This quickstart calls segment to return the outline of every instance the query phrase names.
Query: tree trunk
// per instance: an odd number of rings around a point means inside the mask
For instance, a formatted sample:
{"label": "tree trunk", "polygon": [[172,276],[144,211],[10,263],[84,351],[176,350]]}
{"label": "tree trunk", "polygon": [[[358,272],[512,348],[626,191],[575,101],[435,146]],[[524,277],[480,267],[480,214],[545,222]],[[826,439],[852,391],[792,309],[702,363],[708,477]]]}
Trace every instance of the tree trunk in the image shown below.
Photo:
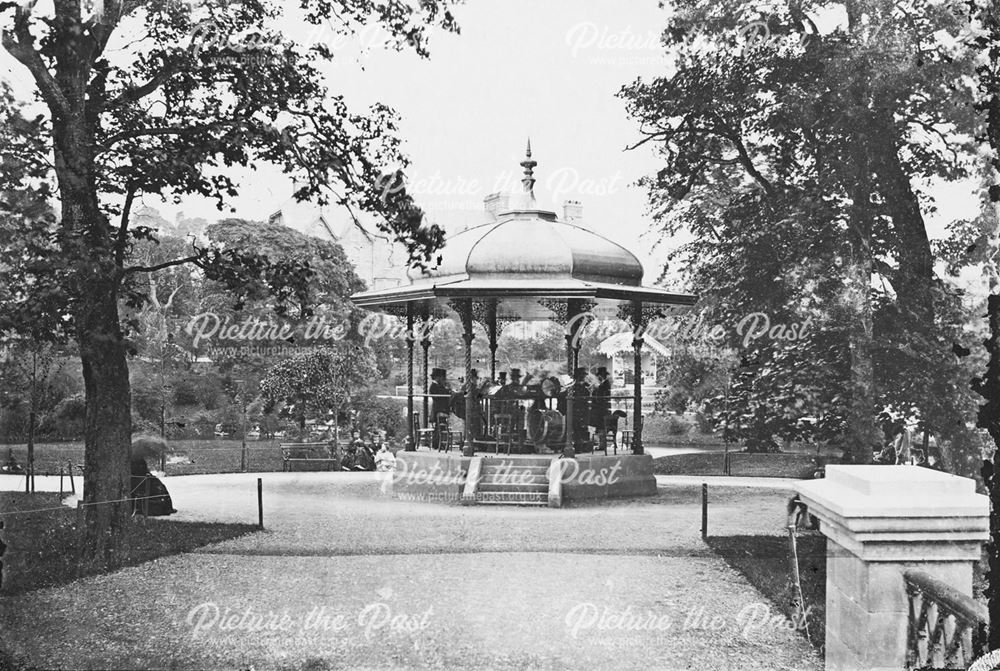
{"label": "tree trunk", "polygon": [[[871,202],[872,180],[869,157],[868,139],[862,129],[855,136],[853,153],[855,181],[850,212],[850,233],[852,258],[847,268],[846,287],[849,305],[853,307],[849,335],[850,373],[849,388],[850,394],[844,440],[845,457],[850,463],[867,464],[873,461],[873,448],[878,442],[875,421],[872,347],[873,341],[873,325],[870,287],[872,272],[871,234],[874,215]],[[859,100],[859,111],[864,109]]]}
{"label": "tree trunk", "polygon": [[34,470],[34,439],[37,408],[37,351],[32,349],[32,364],[29,417],[27,440],[27,462],[26,491],[34,491],[35,487]]}
{"label": "tree trunk", "polygon": [[130,382],[123,339],[120,331],[116,289],[111,279],[112,285],[93,285],[76,317],[86,396],[84,488],[85,520],[84,561],[115,563],[117,559],[130,511],[127,499],[130,487],[131,417]]}
{"label": "tree trunk", "polygon": [[[848,303],[854,307],[849,332],[849,351],[850,361],[849,400],[844,439],[845,458],[852,463],[869,464],[873,459],[872,448],[878,444],[875,422],[873,364],[872,356],[873,328],[871,301],[872,252],[871,245],[875,214],[871,196],[874,189],[872,132],[873,128],[871,64],[863,58],[856,63],[856,74],[849,91],[850,103],[846,111],[851,135],[848,156],[853,186],[849,194],[852,201],[849,212],[849,238],[852,258],[847,268],[846,287]],[[846,6],[850,33],[861,36],[869,29],[869,20],[874,12],[868,0],[848,0]]]}
{"label": "tree trunk", "polygon": [[83,99],[76,99],[72,114],[54,117],[52,133],[61,205],[59,241],[64,257],[70,261],[72,274],[68,287],[82,364],[86,403],[84,437],[85,445],[83,502],[85,506],[83,543],[81,550],[81,564],[116,563],[124,538],[130,507],[127,498],[130,488],[131,416],[130,386],[125,344],[120,325],[118,302],[121,269],[116,265],[110,226],[99,205],[94,160],[94,119],[85,117]]}

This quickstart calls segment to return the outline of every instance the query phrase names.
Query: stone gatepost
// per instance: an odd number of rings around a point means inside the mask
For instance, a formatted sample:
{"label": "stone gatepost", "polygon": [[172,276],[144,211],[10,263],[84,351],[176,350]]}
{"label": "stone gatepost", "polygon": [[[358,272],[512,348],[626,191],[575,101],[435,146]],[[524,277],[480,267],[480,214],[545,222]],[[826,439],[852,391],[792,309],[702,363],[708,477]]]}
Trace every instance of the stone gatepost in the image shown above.
{"label": "stone gatepost", "polygon": [[904,670],[906,661],[908,605],[902,571],[917,568],[943,581],[967,595],[972,595],[973,564],[981,558],[981,545],[989,536],[989,506],[987,496],[976,494],[973,480],[914,466],[869,466],[829,465],[824,479],[796,483],[796,489],[812,515],[819,519],[821,532],[827,537],[826,616],[826,670]]}

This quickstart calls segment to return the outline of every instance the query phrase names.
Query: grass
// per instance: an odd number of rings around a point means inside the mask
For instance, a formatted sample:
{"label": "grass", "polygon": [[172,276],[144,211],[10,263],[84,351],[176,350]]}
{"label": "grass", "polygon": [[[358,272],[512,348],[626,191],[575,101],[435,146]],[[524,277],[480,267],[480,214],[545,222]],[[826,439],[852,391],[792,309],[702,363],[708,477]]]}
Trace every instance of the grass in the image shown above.
{"label": "grass", "polygon": [[[216,439],[212,440],[176,440],[169,443],[176,453],[188,455],[194,463],[190,464],[167,464],[167,475],[180,475],[239,472],[241,464],[241,440]],[[58,443],[40,443],[35,445],[36,475],[54,475],[59,473],[61,468],[66,469],[68,462],[75,466],[84,464],[84,445],[82,441]],[[259,441],[248,441],[249,461],[249,470],[256,472],[274,472],[283,470],[278,441],[263,440]],[[27,462],[27,448],[25,444],[0,446],[0,461],[6,460],[6,450],[12,450],[14,457],[24,466]]]}
{"label": "grass", "polygon": [[[790,618],[794,618],[796,597],[791,570],[791,551],[787,536],[736,536],[710,537],[706,543],[731,566],[741,573],[777,607]],[[825,640],[826,558],[826,538],[817,532],[800,532],[797,538],[800,577],[807,616],[809,640],[821,653]],[[984,553],[984,558],[973,566],[973,594],[978,601],[986,605],[985,589],[987,584],[985,574],[986,559]],[[806,634],[802,628],[799,633]]]}
{"label": "grass", "polygon": [[653,462],[655,474],[672,475],[724,475],[724,453],[713,452],[711,453],[696,453],[673,455],[655,458]]}
{"label": "grass", "polygon": [[[398,668],[587,668],[820,669],[822,664],[807,643],[788,631],[767,628],[749,638],[742,636],[736,615],[743,607],[764,600],[706,547],[699,536],[700,486],[692,485],[661,487],[656,496],[562,509],[414,504],[380,498],[377,481],[365,473],[352,477],[265,483],[266,533],[250,534],[197,552],[65,586],[12,597],[6,615],[0,608],[0,632],[6,625],[9,649],[46,668]],[[711,524],[722,533],[768,533],[783,521],[786,490],[710,486]],[[255,614],[289,612],[295,623],[290,631],[212,631],[195,641],[184,616],[204,601]],[[669,614],[673,623],[667,631],[595,626],[577,638],[568,635],[567,613],[585,602],[610,613]],[[357,614],[374,600],[386,603],[395,614],[432,612],[429,629],[414,634],[387,632],[368,640],[356,626]],[[303,630],[302,621],[316,605],[349,616],[351,626],[341,633]],[[233,501],[243,485],[205,477],[200,485],[213,496],[212,515],[243,507]],[[722,616],[727,624],[722,631],[684,624],[689,615]]]}
{"label": "grass", "polygon": [[[4,513],[4,539],[8,547],[3,559],[3,579],[0,594],[10,595],[67,583],[84,576],[109,572],[121,567],[134,565],[163,556],[187,552],[205,545],[235,538],[256,530],[256,526],[245,524],[175,522],[168,519],[149,518],[144,522],[138,517],[130,526],[123,555],[112,565],[83,568],[77,560],[81,544],[81,537],[76,526],[76,514],[73,509],[60,505],[58,494],[52,493],[0,492],[0,512]],[[43,512],[25,512],[52,508]]]}
{"label": "grass", "polygon": [[[708,537],[707,544],[731,566],[739,572],[784,614],[794,622],[795,615],[796,591],[792,577],[790,544],[787,536],[757,536],[742,536]],[[821,652],[825,641],[826,559],[826,538],[816,532],[798,532],[797,546],[804,604],[807,614],[808,639]],[[801,634],[806,635],[806,628],[798,628]]]}

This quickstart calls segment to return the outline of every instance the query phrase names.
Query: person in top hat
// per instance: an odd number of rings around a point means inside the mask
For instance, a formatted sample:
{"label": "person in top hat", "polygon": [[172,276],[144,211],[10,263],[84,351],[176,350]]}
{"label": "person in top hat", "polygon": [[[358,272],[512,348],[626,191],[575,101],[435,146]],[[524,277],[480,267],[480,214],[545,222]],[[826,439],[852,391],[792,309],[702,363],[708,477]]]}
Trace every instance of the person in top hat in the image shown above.
{"label": "person in top hat", "polygon": [[594,427],[598,435],[599,449],[606,450],[608,419],[610,412],[611,381],[607,367],[601,366],[596,369],[595,374],[598,380],[597,386],[593,389],[590,400],[589,425]]}
{"label": "person in top hat", "polygon": [[[481,401],[483,394],[483,389],[485,385],[480,379],[478,369],[471,369],[469,377],[462,385],[462,391],[452,396],[452,412],[465,421],[472,422],[471,429],[471,435],[476,438],[482,437],[482,431],[485,426],[485,419]],[[466,418],[466,397],[470,393],[474,401],[473,405],[474,413],[471,418]],[[490,384],[487,380],[485,384]]]}
{"label": "person in top hat", "polygon": [[578,367],[574,369],[573,382],[571,389],[573,400],[573,416],[567,420],[572,422],[574,434],[575,450],[580,451],[588,441],[589,433],[587,426],[591,408],[589,404],[591,392],[590,387],[587,383],[588,369],[584,367]]}

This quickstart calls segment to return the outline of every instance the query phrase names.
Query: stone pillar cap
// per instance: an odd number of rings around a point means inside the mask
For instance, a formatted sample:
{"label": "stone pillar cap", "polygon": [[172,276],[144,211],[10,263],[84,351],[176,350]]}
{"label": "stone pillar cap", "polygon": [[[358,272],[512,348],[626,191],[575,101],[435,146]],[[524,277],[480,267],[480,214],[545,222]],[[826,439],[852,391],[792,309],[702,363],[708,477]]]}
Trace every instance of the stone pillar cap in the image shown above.
{"label": "stone pillar cap", "polygon": [[980,544],[989,537],[989,504],[986,496],[975,493],[974,480],[915,466],[832,465],[827,467],[825,479],[796,483],[795,488],[811,514],[819,519],[822,533],[848,551],[867,561],[974,561],[979,558]]}
{"label": "stone pillar cap", "polygon": [[795,488],[803,499],[811,500],[837,516],[846,518],[867,517],[987,517],[989,510],[988,497],[975,493],[975,480],[916,466],[906,465],[828,465],[826,469],[826,478],[796,483]]}

